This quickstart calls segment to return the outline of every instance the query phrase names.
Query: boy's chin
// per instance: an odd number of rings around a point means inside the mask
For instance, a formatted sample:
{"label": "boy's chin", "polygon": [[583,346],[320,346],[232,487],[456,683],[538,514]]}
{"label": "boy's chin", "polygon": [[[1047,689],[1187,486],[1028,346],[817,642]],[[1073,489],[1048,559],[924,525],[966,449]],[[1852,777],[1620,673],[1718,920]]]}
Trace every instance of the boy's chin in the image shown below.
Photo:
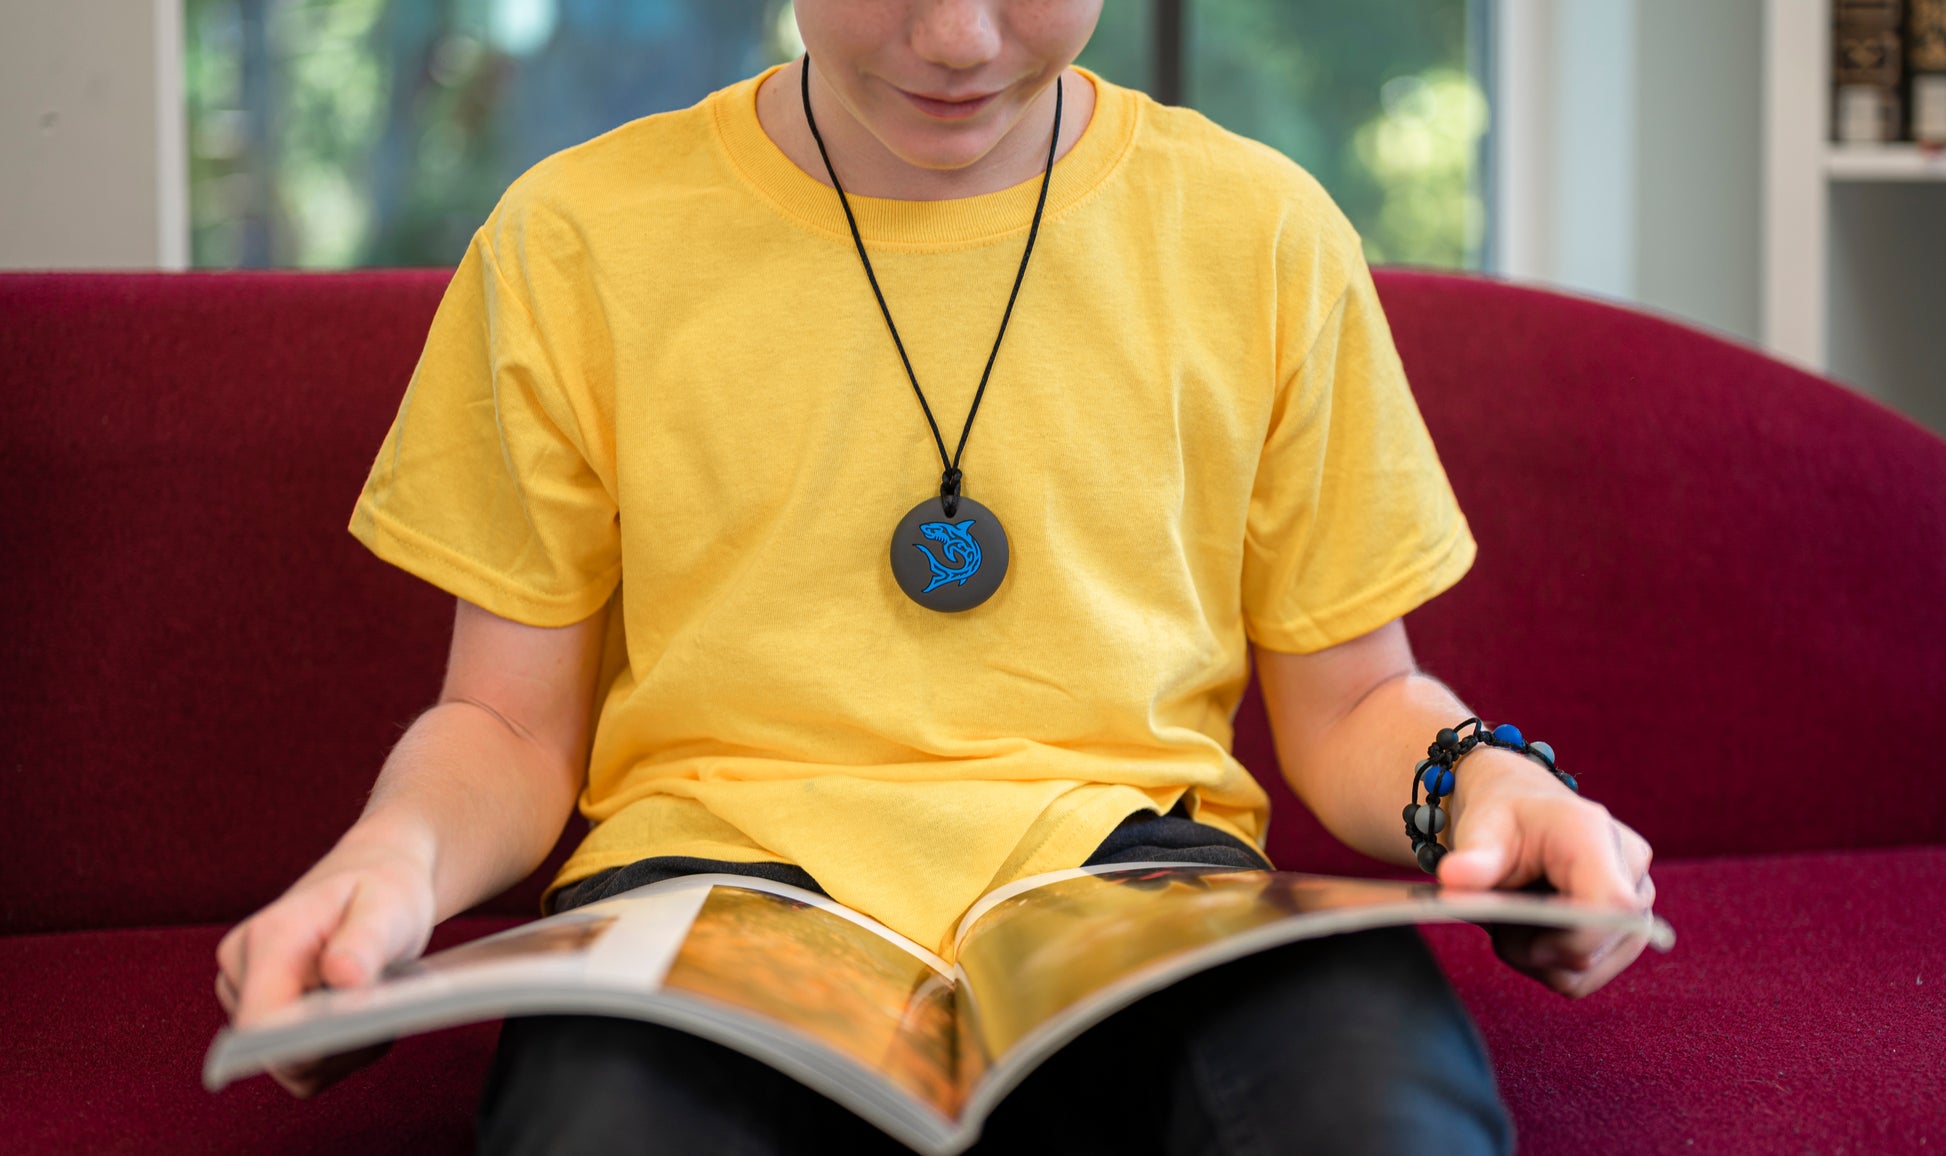
{"label": "boy's chin", "polygon": [[[909,113],[896,119],[898,123],[873,126],[879,139],[894,156],[912,166],[944,174],[977,170],[1007,135],[1008,122],[992,114],[1002,110],[992,109],[965,123],[958,124],[920,119],[924,114]],[[1032,133],[1044,155],[1050,124],[1038,126]]]}
{"label": "boy's chin", "polygon": [[991,153],[1003,135],[998,126],[991,125],[955,127],[947,129],[901,125],[880,135],[880,140],[898,159],[911,166],[943,174],[973,170]]}

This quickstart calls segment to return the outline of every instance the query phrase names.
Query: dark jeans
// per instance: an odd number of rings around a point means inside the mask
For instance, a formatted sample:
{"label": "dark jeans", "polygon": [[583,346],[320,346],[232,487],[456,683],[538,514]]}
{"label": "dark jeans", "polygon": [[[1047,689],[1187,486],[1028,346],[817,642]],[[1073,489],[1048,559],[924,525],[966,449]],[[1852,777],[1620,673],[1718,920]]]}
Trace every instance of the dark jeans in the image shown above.
{"label": "dark jeans", "polygon": [[[976,1153],[1407,1153],[1504,1153],[1512,1150],[1512,1132],[1476,1029],[1415,930],[1395,927],[1298,943],[1219,967],[1149,997],[1098,1025],[1032,1073],[990,1116]],[[481,1151],[492,1153],[897,1153],[905,1149],[839,1106],[753,1059],[681,1032],[616,1017],[545,1016],[507,1020],[478,1116]],[[1183,817],[1135,819],[1111,836],[1090,863],[1167,858],[1255,867],[1255,852]]]}

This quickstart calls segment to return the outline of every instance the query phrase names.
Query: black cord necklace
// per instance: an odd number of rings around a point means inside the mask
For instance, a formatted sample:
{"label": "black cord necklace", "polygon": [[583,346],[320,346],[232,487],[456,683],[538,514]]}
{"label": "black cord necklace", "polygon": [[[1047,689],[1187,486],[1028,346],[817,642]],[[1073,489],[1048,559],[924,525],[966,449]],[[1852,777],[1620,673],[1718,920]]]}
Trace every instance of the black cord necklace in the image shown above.
{"label": "black cord necklace", "polygon": [[869,259],[847,197],[835,173],[811,109],[809,93],[810,58],[805,55],[801,75],[801,97],[806,121],[841,203],[857,251],[903,365],[931,429],[944,467],[938,497],[924,500],[901,519],[891,541],[891,562],[896,582],[918,604],[939,611],[963,611],[979,605],[997,592],[1010,561],[1007,539],[999,520],[989,509],[961,493],[963,476],[958,466],[1001,345],[1031,257],[1042,218],[1058,144],[1063,98],[1061,80],[1057,75],[1054,126],[1040,192],[1020,264],[1003,317],[955,452],[949,458],[941,432],[921,389]]}

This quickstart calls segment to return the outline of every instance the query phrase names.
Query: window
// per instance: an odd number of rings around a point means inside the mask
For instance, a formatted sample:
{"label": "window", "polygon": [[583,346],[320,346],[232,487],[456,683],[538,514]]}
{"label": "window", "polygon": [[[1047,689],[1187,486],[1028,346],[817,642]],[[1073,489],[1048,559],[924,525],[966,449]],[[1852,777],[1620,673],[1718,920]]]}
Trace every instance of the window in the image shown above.
{"label": "window", "polygon": [[1484,42],[1466,0],[1186,0],[1184,101],[1226,127],[1275,147],[1300,163],[1322,183],[1362,233],[1371,261],[1477,268],[1487,223],[1479,178],[1488,107],[1469,45]]}
{"label": "window", "polygon": [[[788,0],[184,0],[193,262],[204,267],[271,266],[451,265],[509,182],[540,158],[633,118],[680,107],[800,50]],[[1100,26],[1081,62],[1110,79],[1198,108],[1220,123],[1286,152],[1316,175],[1364,234],[1373,260],[1455,267],[1477,266],[1485,223],[1479,187],[1486,110],[1476,53],[1477,0],[1106,0]]]}

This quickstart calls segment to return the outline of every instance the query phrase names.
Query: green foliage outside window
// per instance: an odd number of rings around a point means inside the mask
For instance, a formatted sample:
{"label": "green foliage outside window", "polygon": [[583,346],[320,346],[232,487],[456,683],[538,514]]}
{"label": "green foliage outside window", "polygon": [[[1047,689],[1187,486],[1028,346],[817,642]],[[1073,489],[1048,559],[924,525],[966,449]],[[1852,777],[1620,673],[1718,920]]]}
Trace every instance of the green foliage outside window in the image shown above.
{"label": "green foliage outside window", "polygon": [[[451,265],[509,182],[543,156],[639,116],[682,106],[800,50],[788,0],[185,0],[193,255],[198,266]],[[1373,260],[1460,267],[1476,264],[1484,223],[1475,170],[1487,105],[1467,67],[1468,0],[1186,0],[1185,101],[1224,125],[1286,152],[1316,175],[1360,229]],[[1118,83],[1147,87],[1156,34],[1147,0],[1106,0],[1101,26],[1081,62]]]}
{"label": "green foliage outside window", "polygon": [[1470,10],[1465,0],[1188,0],[1187,102],[1222,125],[1281,150],[1317,177],[1364,236],[1370,260],[1447,267],[1477,267],[1486,217],[1476,175],[1481,140],[1487,128],[1487,103],[1467,61]]}

